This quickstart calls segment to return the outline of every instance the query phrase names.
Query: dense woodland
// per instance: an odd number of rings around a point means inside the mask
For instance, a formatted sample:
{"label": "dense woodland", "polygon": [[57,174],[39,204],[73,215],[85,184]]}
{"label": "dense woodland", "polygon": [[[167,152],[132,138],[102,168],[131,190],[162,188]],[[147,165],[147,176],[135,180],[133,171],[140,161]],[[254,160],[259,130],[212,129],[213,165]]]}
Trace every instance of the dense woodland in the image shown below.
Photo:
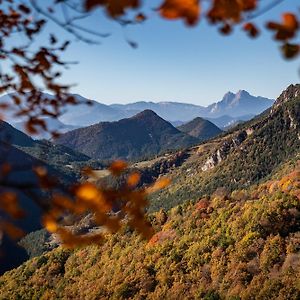
{"label": "dense woodland", "polygon": [[198,200],[195,204],[187,202],[168,211],[161,210],[149,216],[157,232],[148,243],[126,228],[117,235],[107,237],[107,241],[101,246],[92,246],[72,251],[59,247],[51,252],[32,259],[18,268],[6,273],[0,280],[1,299],[174,299],[299,299],[300,295],[299,283],[300,273],[299,237],[300,215],[300,177],[299,162],[295,160],[281,168],[273,179],[263,184],[244,190],[239,190],[229,193],[219,190],[210,196]]}

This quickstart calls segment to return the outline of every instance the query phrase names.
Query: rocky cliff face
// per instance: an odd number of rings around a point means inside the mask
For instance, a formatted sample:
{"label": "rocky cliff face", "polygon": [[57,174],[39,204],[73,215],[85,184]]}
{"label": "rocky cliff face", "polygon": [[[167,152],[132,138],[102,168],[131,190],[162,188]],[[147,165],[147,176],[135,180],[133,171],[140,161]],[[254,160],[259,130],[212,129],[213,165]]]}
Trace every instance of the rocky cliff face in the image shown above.
{"label": "rocky cliff face", "polygon": [[220,163],[225,159],[226,159],[230,152],[239,147],[247,138],[247,137],[253,133],[253,129],[250,128],[246,130],[243,130],[238,133],[233,137],[224,141],[217,151],[210,156],[205,163],[202,168],[202,171],[206,171],[213,168]]}
{"label": "rocky cliff face", "polygon": [[282,93],[278,98],[274,104],[271,110],[271,115],[272,115],[276,114],[277,110],[281,107],[285,108],[286,110],[287,119],[286,122],[288,122],[291,130],[297,131],[297,136],[300,141],[300,117],[299,110],[295,109],[292,107],[288,107],[287,103],[289,103],[291,99],[296,99],[300,97],[300,84],[294,84],[296,85],[291,85],[284,91]]}
{"label": "rocky cliff face", "polygon": [[283,91],[279,97],[277,99],[272,107],[271,112],[272,113],[281,105],[287,102],[291,99],[292,99],[296,98],[300,96],[300,84],[294,84],[296,85],[291,84],[287,89]]}

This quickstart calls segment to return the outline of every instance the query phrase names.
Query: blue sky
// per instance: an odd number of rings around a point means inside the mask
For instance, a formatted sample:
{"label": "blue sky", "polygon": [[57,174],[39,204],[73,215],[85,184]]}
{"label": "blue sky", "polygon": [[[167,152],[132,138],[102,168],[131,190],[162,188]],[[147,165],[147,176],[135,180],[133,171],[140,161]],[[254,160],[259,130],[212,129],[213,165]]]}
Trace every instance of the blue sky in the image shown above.
{"label": "blue sky", "polygon": [[[152,12],[146,23],[124,28],[113,22],[108,21],[96,13],[94,17],[85,22],[85,26],[101,32],[110,32],[111,36],[102,40],[102,44],[93,46],[74,41],[65,58],[80,62],[64,73],[64,82],[78,84],[71,91],[106,104],[115,103],[125,103],[143,100],[148,101],[169,101],[186,102],[201,105],[206,105],[219,100],[229,90],[235,92],[243,88],[255,95],[276,98],[283,89],[291,83],[299,82],[299,60],[287,61],[283,60],[278,50],[278,46],[272,39],[270,32],[265,32],[256,40],[250,39],[238,29],[230,36],[224,37],[218,33],[216,28],[207,24],[204,20],[194,28],[188,28],[180,21],[166,21],[160,19]],[[282,11],[297,11],[300,3],[294,0],[286,0],[275,8],[255,21],[263,25],[266,20],[279,20]],[[134,40],[139,45],[138,49],[133,49],[127,45],[126,39]],[[61,32],[62,39],[66,34]],[[270,3],[266,0],[262,3]]]}

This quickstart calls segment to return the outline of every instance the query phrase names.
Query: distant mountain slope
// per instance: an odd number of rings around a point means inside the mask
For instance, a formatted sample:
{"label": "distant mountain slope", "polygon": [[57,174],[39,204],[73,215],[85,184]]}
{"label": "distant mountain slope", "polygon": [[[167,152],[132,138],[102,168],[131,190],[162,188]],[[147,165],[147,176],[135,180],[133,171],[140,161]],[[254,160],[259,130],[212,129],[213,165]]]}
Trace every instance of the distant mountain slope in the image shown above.
{"label": "distant mountain slope", "polygon": [[[129,114],[120,110],[98,102],[88,99],[76,94],[72,94],[79,104],[75,105],[68,105],[64,107],[63,114],[59,117],[57,121],[51,119],[49,126],[59,126],[60,121],[63,125],[63,130],[66,126],[70,126],[81,127],[91,125],[96,123],[100,121],[114,121],[119,120],[126,117],[131,116],[137,112]],[[17,127],[22,130],[22,124],[25,119],[15,116],[16,110],[14,103],[11,96],[14,94],[8,94],[0,97],[0,103],[8,103],[11,107],[7,110],[5,112],[6,121],[12,124],[17,124]],[[52,95],[46,93],[44,94],[47,98],[51,99]]]}
{"label": "distant mountain slope", "polygon": [[[127,113],[112,107],[108,105],[103,104],[93,100],[89,100],[79,95],[73,95],[77,100],[81,104],[75,105],[70,105],[65,108],[65,113],[58,119],[65,124],[81,127],[95,124],[99,122],[99,121],[103,122],[110,121],[116,121],[134,114],[127,114]],[[86,102],[88,100],[91,105],[87,105]]]}
{"label": "distant mountain slope", "polygon": [[198,117],[193,120],[189,122],[178,127],[176,128],[183,132],[188,134],[202,141],[209,139],[213,137],[214,137],[222,132],[223,131],[211,122],[202,118]]}
{"label": "distant mountain slope", "polygon": [[205,118],[214,124],[221,129],[224,130],[231,128],[236,125],[242,122],[247,121],[255,117],[255,115],[251,115],[245,115],[236,117],[232,117],[227,115],[223,115],[219,117],[215,118]]}
{"label": "distant mountain slope", "polygon": [[[55,131],[60,133],[64,133],[72,130],[78,128],[78,126],[70,125],[65,124],[58,120],[59,119],[48,118],[44,118],[45,121],[49,132]],[[53,136],[48,132],[41,132],[38,134],[31,135],[35,139],[49,139]],[[22,122],[13,123],[12,125],[17,129],[29,135],[26,130],[24,121],[20,121]]]}
{"label": "distant mountain slope", "polygon": [[0,120],[0,141],[1,141],[5,143],[9,143],[18,146],[29,147],[34,145],[34,140],[22,132],[18,130],[17,130],[12,126],[6,122]]}
{"label": "distant mountain slope", "polygon": [[[65,174],[73,178],[79,176],[76,166],[81,164],[90,160],[90,157],[63,146],[54,144],[48,141],[37,141],[28,136],[24,133],[18,130],[6,122],[0,120],[0,141],[7,144],[11,145],[15,148],[17,148],[30,155],[30,157],[37,159],[40,161],[52,166],[56,170]],[[16,162],[20,162],[20,161],[16,156]]]}
{"label": "distant mountain slope", "polygon": [[36,141],[32,146],[28,147],[18,147],[19,149],[40,160],[49,165],[59,172],[61,172],[66,176],[70,177],[73,180],[77,179],[81,176],[80,173],[80,168],[84,166],[92,163],[95,167],[100,166],[100,163],[90,161],[91,158],[85,155],[62,145],[53,144],[52,142],[44,140]]}
{"label": "distant mountain slope", "polygon": [[155,155],[167,150],[176,149],[189,146],[196,143],[197,139],[183,133],[161,118],[151,110],[146,110],[130,118],[111,123],[107,122],[100,123],[87,127],[74,130],[62,135],[58,138],[57,143],[64,145],[89,156],[96,159],[105,159],[109,160],[119,158],[130,160],[141,159],[139,158]]}

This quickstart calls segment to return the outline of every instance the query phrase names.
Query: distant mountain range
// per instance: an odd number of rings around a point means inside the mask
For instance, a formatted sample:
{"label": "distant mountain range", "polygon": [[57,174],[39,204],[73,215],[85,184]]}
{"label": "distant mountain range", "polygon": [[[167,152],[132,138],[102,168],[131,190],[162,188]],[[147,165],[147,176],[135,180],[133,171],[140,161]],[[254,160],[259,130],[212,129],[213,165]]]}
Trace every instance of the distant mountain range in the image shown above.
{"label": "distant mountain range", "polygon": [[[89,100],[93,105],[86,105],[87,99],[79,95],[72,95],[78,100],[79,104],[66,106],[64,112],[57,121],[48,120],[50,130],[58,130],[63,133],[79,127],[89,126],[101,122],[107,122],[118,121],[122,119],[132,117],[138,113],[148,109],[153,111],[162,118],[172,123],[176,126],[192,120],[197,117],[201,117],[209,120],[219,127],[223,129],[241,121],[249,120],[254,116],[262,112],[273,104],[274,100],[262,97],[251,96],[247,91],[241,90],[235,94],[229,91],[221,100],[206,107],[192,104],[172,102],[146,102],[142,101],[128,104],[118,104],[106,105],[93,100]],[[14,116],[14,109],[6,113],[7,121],[24,132],[23,120]],[[10,95],[5,95],[0,98],[0,103],[6,102],[11,104],[12,102]],[[49,134],[37,136],[35,138],[49,138]]]}
{"label": "distant mountain range", "polygon": [[238,117],[248,115],[256,115],[262,112],[273,104],[275,100],[262,97],[251,96],[247,91],[241,90],[236,93],[229,92],[224,95],[223,99],[206,107],[186,103],[168,102],[161,102],[157,103],[151,102],[139,102],[128,104],[116,104],[109,106],[119,110],[120,110],[129,114],[138,112],[146,109],[150,109],[166,120],[171,121],[189,121],[197,117],[210,118],[217,118],[226,115],[233,117]]}
{"label": "distant mountain range", "polygon": [[182,132],[174,127],[151,110],[146,110],[130,118],[123,119],[115,122],[103,122],[90,126],[74,130],[61,135],[55,142],[80,152],[94,159],[108,160],[119,159],[134,160],[144,158],[158,154],[164,151],[178,149],[190,146],[197,143],[198,139]]}

